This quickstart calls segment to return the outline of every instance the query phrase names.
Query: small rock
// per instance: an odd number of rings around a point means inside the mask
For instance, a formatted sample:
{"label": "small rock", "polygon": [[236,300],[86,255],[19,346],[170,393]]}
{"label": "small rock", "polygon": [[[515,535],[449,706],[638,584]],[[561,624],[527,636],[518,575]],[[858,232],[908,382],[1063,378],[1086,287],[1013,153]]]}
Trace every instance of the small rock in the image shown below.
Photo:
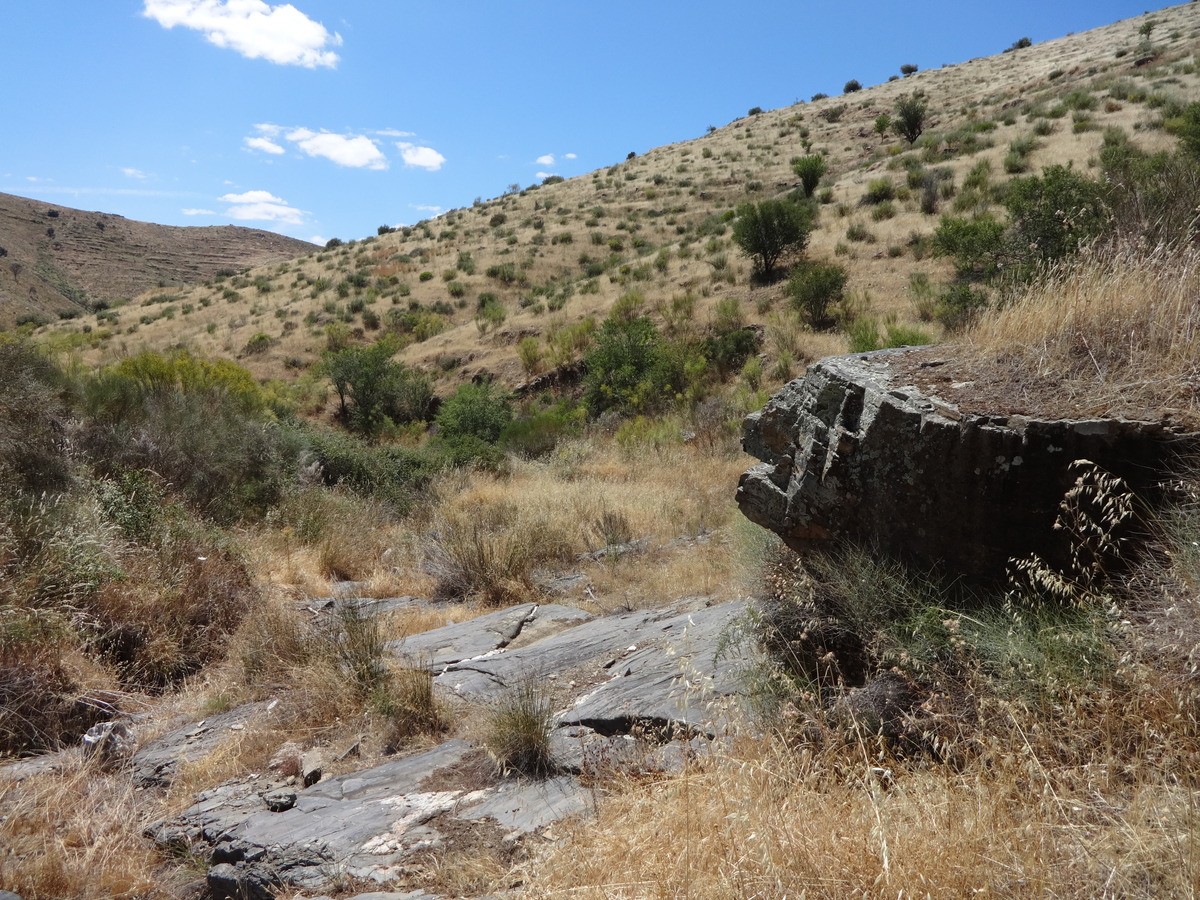
{"label": "small rock", "polygon": [[85,757],[96,761],[105,767],[118,767],[132,757],[136,747],[136,742],[130,728],[122,722],[108,722],[98,724],[89,729],[82,739],[82,743]]}
{"label": "small rock", "polygon": [[272,812],[283,812],[295,806],[297,796],[294,791],[283,789],[277,789],[266,792],[261,796],[268,809]]}
{"label": "small rock", "polygon": [[340,754],[335,757],[335,761],[340,762],[352,757],[356,758],[361,755],[361,741],[356,741]]}
{"label": "small rock", "polygon": [[259,877],[257,873],[241,869],[229,863],[222,863],[212,867],[207,874],[207,882],[211,897],[215,900],[274,900],[274,893],[269,885]]}
{"label": "small rock", "polygon": [[292,777],[300,774],[302,767],[302,751],[300,746],[294,742],[288,741],[279,747],[268,764],[268,769],[286,777]]}
{"label": "small rock", "polygon": [[313,749],[304,754],[301,760],[300,773],[304,787],[309,787],[321,780],[323,772],[322,755],[319,750]]}

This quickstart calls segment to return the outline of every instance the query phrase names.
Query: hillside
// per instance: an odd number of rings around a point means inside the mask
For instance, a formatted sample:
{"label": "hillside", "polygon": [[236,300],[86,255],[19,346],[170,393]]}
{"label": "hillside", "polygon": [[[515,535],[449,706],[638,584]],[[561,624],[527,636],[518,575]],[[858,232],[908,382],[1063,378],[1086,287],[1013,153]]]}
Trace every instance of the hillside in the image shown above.
{"label": "hillside", "polygon": [[[575,179],[526,187],[400,230],[180,289],[145,292],[123,309],[58,325],[97,359],[145,348],[185,345],[205,353],[237,357],[260,378],[296,376],[327,347],[370,340],[390,330],[408,345],[401,357],[453,385],[487,371],[512,384],[573,357],[561,338],[565,326],[604,316],[617,297],[636,289],[656,314],[708,319],[720,298],[735,298],[746,321],[770,324],[766,351],[783,378],[810,359],[846,348],[846,337],[832,330],[813,334],[780,309],[784,285],[753,286],[747,260],[730,240],[728,216],[737,204],[789,193],[799,184],[789,160],[808,153],[824,155],[827,169],[817,192],[822,210],[806,255],[846,266],[850,297],[840,321],[868,314],[883,322],[916,323],[932,339],[941,331],[908,293],[911,277],[926,278],[935,289],[951,277],[948,262],[931,257],[930,236],[941,215],[1004,214],[994,197],[1006,181],[1056,163],[1092,171],[1105,134],[1117,128],[1148,152],[1175,145],[1163,127],[1165,112],[1200,96],[1193,55],[1200,46],[1200,10],[1191,3],[1083,33],[901,78],[852,93],[749,115],[691,141],[665,146]],[[924,134],[913,144],[873,126],[903,96],[921,92],[928,105]],[[522,369],[517,345],[531,335],[539,342]],[[891,200],[873,203],[867,189],[880,180]],[[1139,32],[1152,20],[1151,41]]]}
{"label": "hillside", "polygon": [[101,212],[89,212],[6,194],[0,194],[0,327],[10,327],[19,320],[71,318],[127,300],[153,288],[188,284],[215,277],[219,273],[275,263],[305,252],[311,247],[304,242],[262,230],[234,226],[176,227],[140,222]]}
{"label": "hillside", "polygon": [[[1200,322],[1200,6],[1189,4],[984,59],[896,76],[893,81],[746,117],[574,179],[549,178],[418,224],[249,266],[193,260],[194,283],[163,278],[80,315],[0,333],[0,900],[271,897],[410,898],[883,897],[1195,897],[1200,720]],[[67,248],[136,247],[137,222],[32,205],[0,277],[63,274]],[[733,237],[766,200],[813,225],[806,244],[761,276]],[[817,265],[845,268],[845,289],[820,316],[798,288]],[[926,105],[922,133],[910,140],[880,123],[908,97]],[[798,196],[806,155],[824,168],[810,198]],[[172,231],[150,225],[160,261]]]}

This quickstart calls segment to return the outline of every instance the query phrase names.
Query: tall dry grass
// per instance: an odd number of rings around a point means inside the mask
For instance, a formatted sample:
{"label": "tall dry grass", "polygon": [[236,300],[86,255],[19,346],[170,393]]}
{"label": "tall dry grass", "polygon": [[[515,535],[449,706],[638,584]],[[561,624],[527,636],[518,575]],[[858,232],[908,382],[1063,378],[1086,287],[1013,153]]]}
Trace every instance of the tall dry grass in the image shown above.
{"label": "tall dry grass", "polygon": [[1017,297],[984,313],[962,340],[978,356],[1018,361],[1039,376],[1063,380],[1065,390],[1091,398],[1097,406],[1133,402],[1148,406],[1179,409],[1195,414],[1200,406],[1200,251],[1159,248],[1150,252],[1129,248],[1103,255],[1089,253],[1063,263]]}
{"label": "tall dry grass", "polygon": [[[184,871],[165,869],[162,857],[140,833],[142,828],[164,813],[161,801],[150,793],[136,790],[126,773],[105,774],[76,760],[63,775],[33,777],[19,784],[0,783],[0,886],[31,900],[60,897],[100,900],[107,898],[166,898],[180,896],[190,876]],[[195,881],[201,874],[195,871],[190,878]]]}
{"label": "tall dry grass", "polygon": [[[579,822],[528,867],[527,895],[534,898],[895,897],[1187,897],[1200,888],[1200,812],[1194,774],[1197,749],[1194,710],[1183,726],[1170,718],[1183,712],[1176,703],[1119,694],[1067,703],[1056,726],[1012,706],[990,706],[991,728],[983,729],[962,766],[889,758],[867,739],[795,746],[780,737],[749,738],[703,759],[685,774],[662,782],[628,781],[600,804],[596,819]],[[1057,739],[1065,736],[1071,752],[1061,753]]]}
{"label": "tall dry grass", "polygon": [[[689,444],[628,451],[590,437],[565,445],[549,461],[513,460],[505,473],[474,471],[450,475],[440,483],[429,554],[444,597],[475,598],[494,605],[538,599],[537,574],[585,571],[597,587],[597,602],[636,606],[657,605],[685,594],[715,590],[731,570],[725,534],[736,514],[731,487],[744,464],[736,455]],[[581,554],[611,547],[616,536],[642,542],[637,553],[615,554],[597,560],[579,558]],[[694,553],[678,539],[715,533],[703,552]]]}

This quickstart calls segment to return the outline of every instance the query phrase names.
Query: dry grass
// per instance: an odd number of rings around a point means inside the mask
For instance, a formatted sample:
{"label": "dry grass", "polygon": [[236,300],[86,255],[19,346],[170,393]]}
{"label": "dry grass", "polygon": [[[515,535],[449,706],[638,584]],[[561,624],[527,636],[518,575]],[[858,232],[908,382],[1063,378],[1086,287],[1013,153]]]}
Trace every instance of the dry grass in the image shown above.
{"label": "dry grass", "polygon": [[38,776],[16,785],[0,784],[0,885],[28,899],[67,897],[100,900],[104,898],[161,898],[178,896],[188,876],[182,871],[165,872],[162,858],[140,834],[141,828],[162,814],[163,807],[152,795],[136,791],[126,775],[101,773],[78,762],[67,772],[58,776]]}
{"label": "dry grass", "polygon": [[[1200,883],[1200,820],[1192,769],[1198,748],[1194,717],[1172,723],[1169,708],[1142,708],[1119,694],[1068,704],[1059,725],[1078,731],[1068,744],[1084,751],[1075,756],[1059,751],[1055,723],[1035,720],[1018,708],[990,708],[991,728],[963,768],[887,758],[869,743],[854,740],[825,747],[792,746],[777,737],[747,739],[702,761],[686,774],[664,782],[626,784],[600,806],[597,820],[580,822],[563,841],[529,867],[530,897],[660,898],[691,897],[961,897],[979,894],[1010,897],[1192,896]],[[1154,731],[1161,754],[1149,755]]]}
{"label": "dry grass", "polygon": [[1140,403],[1148,407],[1196,412],[1200,369],[1200,255],[1195,250],[1171,252],[1163,249],[1146,254],[1128,250],[1105,256],[1085,255],[1081,260],[1059,267],[1007,305],[988,310],[963,339],[973,355],[1016,362],[1038,376],[1064,381],[1064,391],[1083,393],[1097,404]]}
{"label": "dry grass", "polygon": [[[673,445],[653,451],[627,451],[593,438],[566,445],[549,462],[513,461],[507,474],[472,472],[450,477],[441,485],[432,556],[441,576],[444,596],[477,597],[490,604],[517,602],[537,598],[535,572],[587,571],[598,588],[596,603],[626,606],[658,605],[685,594],[708,592],[716,587],[730,570],[721,535],[734,518],[732,488],[743,462],[732,454],[688,445]],[[597,561],[577,559],[579,554],[604,548],[613,542],[614,522],[629,539],[643,540],[646,554],[613,555]],[[702,550],[671,542],[715,531]]]}

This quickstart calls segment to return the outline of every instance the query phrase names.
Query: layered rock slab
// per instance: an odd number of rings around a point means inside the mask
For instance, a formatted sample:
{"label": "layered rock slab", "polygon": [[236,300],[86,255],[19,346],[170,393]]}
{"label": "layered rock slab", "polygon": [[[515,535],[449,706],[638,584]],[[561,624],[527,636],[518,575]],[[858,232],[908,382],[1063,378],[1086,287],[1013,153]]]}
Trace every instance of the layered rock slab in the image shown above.
{"label": "layered rock slab", "polygon": [[1086,458],[1126,480],[1135,491],[1151,492],[1161,475],[1194,441],[1171,432],[1161,423],[1108,418],[1045,420],[1030,416],[963,412],[948,398],[929,395],[908,381],[904,350],[827,358],[811,366],[804,377],[790,382],[745,422],[743,448],[762,462],[742,474],[737,493],[739,507],[750,520],[774,531],[794,550],[841,538],[872,545],[882,552],[972,576],[1000,577],[1009,559],[1037,553],[1053,559],[1062,552],[1054,539],[1053,525],[1062,497],[1072,484],[1071,462]]}

